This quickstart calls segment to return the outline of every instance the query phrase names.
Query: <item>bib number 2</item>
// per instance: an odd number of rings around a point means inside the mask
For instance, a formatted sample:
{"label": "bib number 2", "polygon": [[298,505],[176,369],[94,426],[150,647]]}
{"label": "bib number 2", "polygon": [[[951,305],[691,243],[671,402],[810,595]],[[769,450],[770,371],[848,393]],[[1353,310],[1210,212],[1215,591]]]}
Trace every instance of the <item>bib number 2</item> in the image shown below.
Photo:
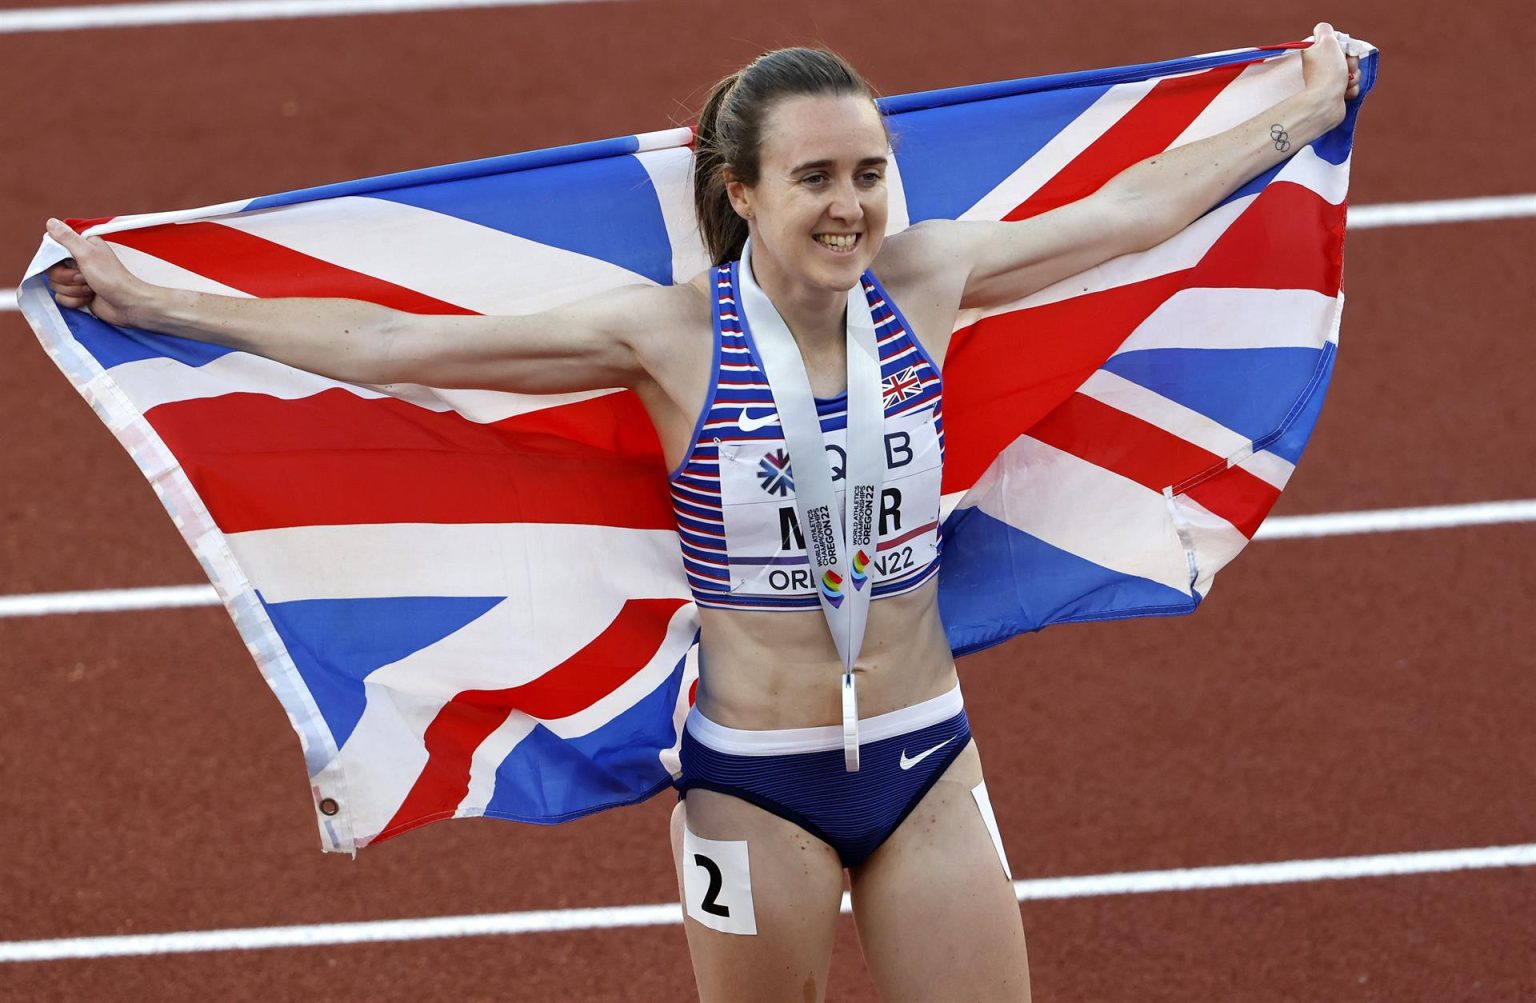
{"label": "bib number 2", "polygon": [[748,843],[744,841],[718,841],[698,837],[685,825],[683,843],[683,895],[686,915],[704,926],[722,933],[741,935],[756,935],[756,928],[751,889]]}
{"label": "bib number 2", "polygon": [[693,858],[695,864],[705,869],[708,874],[709,883],[700,906],[703,911],[712,915],[728,918],[730,914],[729,908],[718,903],[718,897],[723,885],[723,878],[719,866],[711,859],[703,854],[696,853]]}

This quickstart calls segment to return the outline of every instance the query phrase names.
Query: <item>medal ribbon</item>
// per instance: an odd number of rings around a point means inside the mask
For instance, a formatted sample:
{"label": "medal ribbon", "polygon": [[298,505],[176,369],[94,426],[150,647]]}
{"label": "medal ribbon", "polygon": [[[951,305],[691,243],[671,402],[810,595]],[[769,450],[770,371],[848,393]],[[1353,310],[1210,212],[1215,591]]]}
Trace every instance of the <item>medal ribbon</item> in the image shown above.
{"label": "medal ribbon", "polygon": [[749,239],[736,272],[740,307],[762,361],[787,444],[796,508],[819,601],[843,665],[842,697],[845,768],[851,772],[859,769],[857,696],[853,668],[863,643],[873,585],[871,565],[876,551],[876,512],[885,474],[884,413],[878,345],[862,279],[848,291],[846,313],[847,377],[847,426],[844,470],[845,506],[838,508],[825,442],[801,352],[782,317],[751,274]]}

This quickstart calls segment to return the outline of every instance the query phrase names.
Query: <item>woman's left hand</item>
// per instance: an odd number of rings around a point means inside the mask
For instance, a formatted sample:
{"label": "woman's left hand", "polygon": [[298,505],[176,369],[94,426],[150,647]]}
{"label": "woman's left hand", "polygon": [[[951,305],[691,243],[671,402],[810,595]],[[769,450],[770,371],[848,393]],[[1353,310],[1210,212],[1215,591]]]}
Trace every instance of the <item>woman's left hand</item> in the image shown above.
{"label": "woman's left hand", "polygon": [[1352,100],[1359,95],[1361,75],[1358,63],[1367,48],[1346,35],[1335,32],[1330,24],[1324,22],[1316,25],[1313,35],[1313,44],[1303,52],[1303,74],[1306,87],[1334,100]]}

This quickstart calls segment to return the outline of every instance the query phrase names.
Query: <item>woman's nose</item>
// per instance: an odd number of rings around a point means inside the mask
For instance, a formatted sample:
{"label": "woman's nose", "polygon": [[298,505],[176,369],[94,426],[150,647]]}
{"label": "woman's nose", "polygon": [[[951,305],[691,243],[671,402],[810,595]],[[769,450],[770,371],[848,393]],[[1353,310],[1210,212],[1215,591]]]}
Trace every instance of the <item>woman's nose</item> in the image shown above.
{"label": "woman's nose", "polygon": [[832,218],[849,221],[856,221],[863,216],[862,204],[852,183],[836,185],[831,203],[828,208],[828,213]]}

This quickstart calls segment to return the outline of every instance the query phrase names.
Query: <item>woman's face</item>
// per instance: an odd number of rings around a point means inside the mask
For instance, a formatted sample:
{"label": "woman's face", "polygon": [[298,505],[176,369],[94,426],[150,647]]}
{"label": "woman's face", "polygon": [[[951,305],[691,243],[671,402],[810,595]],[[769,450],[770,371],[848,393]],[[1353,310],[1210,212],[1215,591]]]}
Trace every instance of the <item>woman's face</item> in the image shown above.
{"label": "woman's face", "polygon": [[748,218],[753,238],[753,269],[760,282],[793,284],[834,292],[847,291],[872,263],[880,247],[887,222],[887,185],[889,142],[878,112],[870,100],[846,94],[784,97],[770,108],[765,122],[758,183],[750,187],[734,181],[726,186],[736,210]]}

